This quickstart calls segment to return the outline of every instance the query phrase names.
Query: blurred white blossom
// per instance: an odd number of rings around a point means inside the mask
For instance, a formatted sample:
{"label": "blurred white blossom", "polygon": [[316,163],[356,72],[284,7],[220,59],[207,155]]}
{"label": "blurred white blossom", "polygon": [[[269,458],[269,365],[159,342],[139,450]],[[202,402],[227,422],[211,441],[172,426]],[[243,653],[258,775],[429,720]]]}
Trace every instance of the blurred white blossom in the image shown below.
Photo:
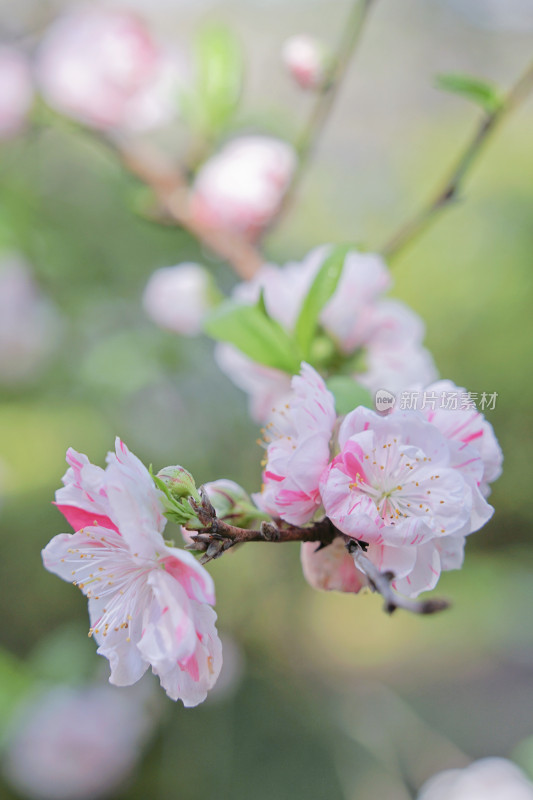
{"label": "blurred white blossom", "polygon": [[157,325],[187,336],[195,336],[201,332],[203,319],[214,304],[216,292],[212,279],[206,269],[196,263],[184,263],[173,267],[160,268],[153,273],[146,286],[143,297],[143,304],[147,314]]}
{"label": "blurred white blossom", "polygon": [[9,740],[3,760],[3,773],[16,790],[32,800],[80,800],[107,796],[132,772],[153,726],[153,715],[147,707],[147,695],[144,687],[132,689],[117,689],[111,686],[94,684],[83,688],[60,685],[44,691],[25,704],[10,725]]}
{"label": "blurred white blossom", "polygon": [[447,770],[432,777],[422,788],[417,800],[533,800],[533,785],[519,768],[510,761],[500,758],[487,758],[475,762],[465,769]]}
{"label": "blurred white blossom", "polygon": [[191,199],[191,210],[194,217],[207,227],[230,230],[253,238],[272,220],[290,183],[296,164],[296,156],[291,146],[282,140],[261,136],[244,136],[229,142],[222,150],[207,161],[200,170],[194,183]]}

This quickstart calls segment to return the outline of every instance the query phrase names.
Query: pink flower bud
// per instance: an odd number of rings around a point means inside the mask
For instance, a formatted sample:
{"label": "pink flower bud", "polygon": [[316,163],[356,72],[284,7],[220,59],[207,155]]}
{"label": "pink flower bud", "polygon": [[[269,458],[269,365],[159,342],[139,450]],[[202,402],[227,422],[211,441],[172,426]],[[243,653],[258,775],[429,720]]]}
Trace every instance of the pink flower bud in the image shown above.
{"label": "pink flower bud", "polygon": [[282,54],[283,62],[295,81],[304,89],[319,89],[324,83],[328,58],[324,47],[316,38],[303,34],[290,37],[283,45]]}
{"label": "pink flower bud", "polygon": [[143,298],[144,307],[148,315],[157,325],[183,335],[194,336],[201,332],[204,317],[214,304],[216,291],[209,273],[200,265],[192,263],[185,263],[177,266],[157,269],[148,281]]}
{"label": "pink flower bud", "polygon": [[23,127],[33,99],[33,90],[29,65],[22,53],[13,47],[3,46],[0,50],[0,139],[8,138],[18,133]]}
{"label": "pink flower bud", "polygon": [[272,220],[290,183],[294,171],[296,160],[293,149],[286,143],[276,139],[260,136],[248,136],[231,141],[221,151],[206,162],[197,175],[191,195],[191,211],[195,219],[207,227],[230,230],[253,238]]}
{"label": "pink flower bud", "polygon": [[59,111],[75,118],[87,125],[100,129],[142,130],[161,124],[171,118],[176,110],[176,98],[180,70],[175,60],[159,47],[142,21],[130,12],[82,5],[56,20],[44,37],[39,56],[39,72],[42,91],[46,100]]}

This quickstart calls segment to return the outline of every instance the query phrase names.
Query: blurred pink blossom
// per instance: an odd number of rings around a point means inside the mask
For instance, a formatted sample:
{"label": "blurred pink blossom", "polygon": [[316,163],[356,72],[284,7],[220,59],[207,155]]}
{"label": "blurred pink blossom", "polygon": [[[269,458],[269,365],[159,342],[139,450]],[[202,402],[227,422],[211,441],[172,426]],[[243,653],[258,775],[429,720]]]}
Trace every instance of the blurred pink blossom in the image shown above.
{"label": "blurred pink blossom", "polygon": [[40,291],[34,280],[29,267],[21,258],[15,255],[4,256],[0,262],[0,383],[8,384],[31,379],[40,371],[57,344],[61,325],[58,314],[52,304]]}
{"label": "blurred pink blossom", "polygon": [[502,758],[487,758],[474,762],[466,768],[448,770],[440,773],[430,779],[422,788],[417,800],[533,800],[533,785],[519,768],[511,762]]}
{"label": "blurred pink blossom", "polygon": [[297,83],[304,89],[316,89],[322,86],[326,77],[327,59],[326,51],[320,40],[305,34],[299,34],[291,37],[285,41],[282,50],[282,59],[289,72]]}
{"label": "blurred pink blossom", "polygon": [[96,6],[84,5],[72,9],[54,22],[45,34],[38,57],[39,81],[44,97],[51,106],[89,126],[104,130],[140,131],[164,124],[176,114],[182,69],[178,57],[166,52],[153,38],[142,20],[128,10],[108,9]]}
{"label": "blurred pink blossom", "polygon": [[89,599],[90,631],[99,645],[98,653],[108,658],[111,668],[110,682],[121,687],[137,682],[150,665],[171,699],[181,699],[185,706],[193,706],[203,701],[218,677],[222,661],[221,645],[215,627],[216,614],[210,606],[215,601],[213,582],[209,574],[189,552],[165,545],[162,535],[165,524],[161,495],[144,465],[117,439],[115,453],[109,453],[105,470],[91,464],[85,456],[71,449],[67,453],[69,468],[63,479],[64,487],[55,494],[58,507],[77,532],[55,536],[43,551],[44,566],[65,580],[75,583]]}
{"label": "blurred pink blossom", "polygon": [[209,273],[200,265],[193,263],[184,263],[173,267],[160,268],[153,273],[146,286],[143,297],[143,305],[149,317],[160,326],[186,336],[195,336],[201,332],[204,317],[213,305],[215,290]]}
{"label": "blurred pink blossom", "polygon": [[191,196],[191,212],[194,218],[207,227],[232,231],[254,238],[272,220],[290,183],[296,163],[296,156],[290,145],[280,140],[262,136],[244,136],[227,143],[220,152],[210,158],[197,173]]}
{"label": "blurred pink blossom", "polygon": [[310,585],[319,590],[357,593],[368,584],[366,577],[356,568],[352,557],[347,551],[343,540],[339,536],[328,546],[318,549],[317,543],[309,542],[301,544],[301,559],[303,574]]}
{"label": "blurred pink blossom", "polygon": [[[430,354],[422,345],[424,326],[421,319],[402,302],[381,296],[393,283],[387,268],[380,255],[350,251],[346,256],[342,273],[336,290],[320,314],[321,325],[336,345],[341,354],[354,358],[353,377],[372,392],[384,387],[396,393],[415,383],[428,383],[436,378],[436,371]],[[268,313],[290,332],[294,329],[303,301],[331,248],[323,245],[311,251],[302,262],[289,262],[283,268],[266,263],[252,281],[239,284],[234,291],[235,299],[249,304],[257,302],[262,290]],[[278,370],[255,364],[232,345],[222,343],[217,345],[215,355],[220,368],[241,388],[249,394],[251,415],[258,421],[263,422],[269,419],[272,407],[283,404],[290,389],[290,376]]]}
{"label": "blurred pink blossom", "polygon": [[131,773],[140,756],[153,722],[145,705],[145,693],[136,690],[120,691],[110,686],[94,684],[83,688],[60,685],[43,691],[23,706],[9,725],[9,741],[3,759],[3,772],[7,779],[23,796],[36,800],[86,800],[110,795]]}
{"label": "blurred pink blossom", "polygon": [[25,125],[27,116],[33,101],[33,90],[31,73],[29,64],[22,52],[13,47],[5,45],[0,47],[0,139],[8,138],[17,134]]}

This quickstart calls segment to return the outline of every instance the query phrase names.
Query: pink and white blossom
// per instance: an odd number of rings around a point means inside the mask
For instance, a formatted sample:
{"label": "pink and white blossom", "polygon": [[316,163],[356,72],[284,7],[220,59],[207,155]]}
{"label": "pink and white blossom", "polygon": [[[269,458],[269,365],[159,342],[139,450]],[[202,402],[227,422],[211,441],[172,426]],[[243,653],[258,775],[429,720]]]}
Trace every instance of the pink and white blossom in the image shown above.
{"label": "pink and white blossom", "polygon": [[351,593],[357,593],[368,584],[366,577],[356,568],[352,557],[347,551],[342,537],[337,537],[331,544],[323,548],[318,549],[317,543],[312,542],[302,543],[301,548],[301,561],[304,577],[311,586],[317,589],[327,591],[337,591]]}
{"label": "pink and white blossom", "polygon": [[143,305],[148,315],[157,325],[185,336],[196,336],[201,332],[203,320],[213,305],[215,292],[210,275],[202,266],[194,263],[184,263],[173,267],[160,268],[153,273],[146,286],[143,297]]}
{"label": "pink and white blossom", "polygon": [[[417,382],[429,384],[437,375],[430,353],[422,346],[424,326],[420,318],[402,302],[381,296],[391,286],[391,277],[380,255],[351,251],[346,255],[342,273],[336,291],[320,313],[320,323],[341,356],[352,361],[352,376],[372,392],[384,387],[395,393]],[[317,273],[332,249],[328,246],[322,246],[311,251],[302,262],[290,262],[283,267],[266,264],[250,282],[238,284],[234,292],[235,299],[250,304],[256,302],[262,291],[268,313],[292,334],[303,303]],[[217,345],[215,355],[220,368],[250,396],[250,412],[257,421],[268,421],[271,407],[283,403],[290,389],[290,377],[281,371],[255,364],[232,345],[223,343]]]}
{"label": "pink and white blossom", "polygon": [[9,723],[8,742],[2,758],[2,770],[5,777],[18,792],[32,800],[89,800],[93,798],[109,796],[131,773],[142,754],[143,746],[150,733],[153,721],[146,707],[147,696],[142,687],[122,691],[110,686],[94,684],[82,687],[58,685],[31,696],[29,701],[15,713],[15,718]]}
{"label": "pink and white blossom", "polygon": [[417,800],[533,800],[533,784],[519,768],[507,759],[493,757],[479,760],[462,769],[453,769],[442,772],[432,777],[422,788]]}
{"label": "pink and white blossom", "polygon": [[[442,569],[459,565],[465,536],[481,527],[491,517],[493,510],[485,501],[474,482],[469,481],[454,464],[448,441],[435,426],[418,414],[394,414],[384,418],[370,410],[360,407],[347,415],[339,431],[339,452],[320,479],[320,492],[326,513],[339,530],[351,537],[369,543],[368,556],[381,571],[393,571],[395,577],[394,588],[407,595],[413,596],[435,587]],[[470,469],[481,474],[483,466],[479,453],[472,451],[467,454],[471,462]]]}
{"label": "pink and white blossom", "polygon": [[197,221],[210,228],[232,231],[253,238],[268,225],[278,210],[283,197],[290,183],[296,164],[296,157],[291,146],[280,140],[264,136],[244,136],[228,142],[221,151],[213,156],[202,166],[197,175],[191,192],[191,213]]}
{"label": "pink and white blossom", "polygon": [[334,396],[328,391],[322,378],[307,364],[302,363],[301,374],[292,378],[292,393],[289,401],[284,408],[275,411],[265,431],[265,440],[267,444],[267,461],[263,476],[263,488],[261,494],[253,495],[259,509],[297,525],[304,524],[309,521],[320,506],[319,479],[330,458],[330,442],[336,419]]}
{"label": "pink and white blossom", "polygon": [[139,131],[155,127],[169,121],[176,113],[182,69],[177,56],[167,53],[153,38],[142,20],[130,11],[87,5],[82,5],[72,9],[54,22],[45,34],[38,57],[38,71],[42,94],[51,106],[89,126],[103,130]]}
{"label": "pink and white blossom", "polygon": [[23,52],[13,47],[5,45],[0,47],[0,139],[9,138],[17,134],[24,128],[33,100],[33,89],[31,73],[29,64]]}
{"label": "pink and white blossom", "polygon": [[319,40],[309,35],[299,34],[291,37],[285,41],[282,50],[282,60],[291,75],[302,89],[319,89],[323,84],[325,79],[328,60],[325,48]]}
{"label": "pink and white blossom", "polygon": [[476,475],[481,491],[486,498],[490,493],[490,483],[494,482],[501,474],[502,470],[503,455],[492,426],[469,398],[469,393],[462,387],[457,387],[452,381],[442,380],[429,385],[422,391],[414,393],[416,407],[450,442],[453,452],[454,466],[467,474],[471,465],[467,456],[469,451],[477,450],[482,462],[483,468],[481,477]]}
{"label": "pink and white blossom", "polygon": [[189,552],[166,545],[162,535],[165,524],[161,494],[144,466],[118,438],[115,453],[108,453],[106,470],[91,464],[87,457],[71,449],[67,453],[68,470],[63,479],[65,486],[56,493],[56,503],[77,533],[55,536],[42,552],[45,567],[64,579],[75,583],[89,599],[90,632],[99,644],[98,653],[108,658],[111,668],[110,683],[122,686],[137,682],[150,665],[171,699],[181,699],[186,706],[193,706],[203,701],[219,675],[222,661],[220,642],[215,627],[216,614],[210,606],[215,600],[213,583],[209,574]]}

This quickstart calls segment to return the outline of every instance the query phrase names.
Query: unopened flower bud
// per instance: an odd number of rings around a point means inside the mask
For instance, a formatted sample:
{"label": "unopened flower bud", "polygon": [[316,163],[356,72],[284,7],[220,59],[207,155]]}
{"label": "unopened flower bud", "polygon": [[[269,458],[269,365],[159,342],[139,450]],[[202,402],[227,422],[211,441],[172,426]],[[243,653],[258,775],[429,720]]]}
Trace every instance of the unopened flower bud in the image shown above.
{"label": "unopened flower bud", "polygon": [[329,59],[326,49],[320,41],[308,35],[301,34],[290,37],[284,44],[282,51],[283,62],[293,78],[302,89],[320,89],[325,83]]}
{"label": "unopened flower bud", "polygon": [[195,221],[205,227],[234,232],[252,239],[256,237],[272,220],[279,208],[284,195],[292,179],[296,163],[295,152],[289,144],[278,139],[264,136],[243,136],[230,141],[201,167],[195,179],[190,198],[191,213]]}
{"label": "unopened flower bud", "polygon": [[217,513],[217,517],[234,525],[245,528],[252,527],[259,520],[267,519],[267,515],[263,514],[253,503],[250,497],[243,488],[233,481],[225,479],[221,479],[216,481],[205,484],[204,488]]}
{"label": "unopened flower bud", "polygon": [[143,305],[149,317],[159,326],[187,336],[195,336],[201,332],[203,320],[208,311],[215,305],[218,299],[218,292],[207,270],[195,263],[184,263],[176,266],[161,268],[153,273],[146,286],[143,298]]}
{"label": "unopened flower bud", "polygon": [[168,489],[171,496],[178,500],[185,499],[191,496],[199,501],[200,499],[193,476],[183,467],[177,465],[175,466],[168,466],[162,469],[158,472],[156,477],[162,481]]}

